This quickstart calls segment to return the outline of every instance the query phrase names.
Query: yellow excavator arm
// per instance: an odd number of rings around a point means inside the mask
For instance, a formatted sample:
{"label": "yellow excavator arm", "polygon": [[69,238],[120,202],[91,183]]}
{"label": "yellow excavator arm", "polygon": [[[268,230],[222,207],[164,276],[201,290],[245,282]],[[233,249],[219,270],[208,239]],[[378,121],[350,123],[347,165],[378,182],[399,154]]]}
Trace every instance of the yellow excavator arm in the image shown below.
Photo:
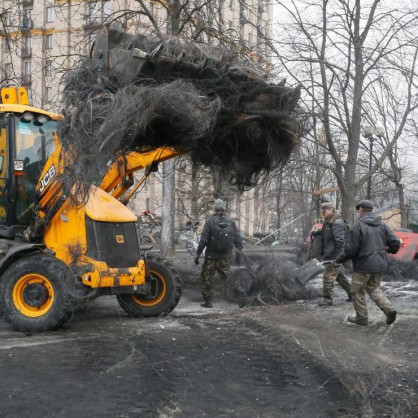
{"label": "yellow excavator arm", "polygon": [[[152,172],[156,170],[158,163],[162,162],[175,157],[183,155],[187,152],[180,151],[170,148],[156,148],[156,149],[144,152],[133,151],[125,154],[118,155],[113,163],[107,171],[99,187],[106,192],[112,195],[113,197],[122,201],[125,205],[135,192]],[[132,190],[127,195],[123,196],[134,183],[133,177],[133,173],[140,170],[145,170],[144,175],[134,186]]]}

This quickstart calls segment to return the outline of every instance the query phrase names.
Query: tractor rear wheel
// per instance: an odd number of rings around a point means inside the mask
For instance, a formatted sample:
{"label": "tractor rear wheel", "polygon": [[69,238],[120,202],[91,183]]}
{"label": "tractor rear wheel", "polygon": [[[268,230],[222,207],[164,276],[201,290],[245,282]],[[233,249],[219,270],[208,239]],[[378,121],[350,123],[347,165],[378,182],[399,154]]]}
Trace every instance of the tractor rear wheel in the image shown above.
{"label": "tractor rear wheel", "polygon": [[68,267],[61,261],[51,256],[45,256],[41,254],[36,254],[19,259],[9,266],[1,278],[0,304],[4,312],[4,319],[12,325],[16,330],[26,332],[40,332],[58,328],[69,319],[72,311],[72,295],[70,283],[72,278],[72,274]]}
{"label": "tractor rear wheel", "polygon": [[181,283],[179,275],[174,266],[167,260],[158,256],[147,255],[147,267],[150,273],[150,279],[147,280],[146,286],[146,292],[116,295],[120,306],[130,315],[136,317],[152,317],[166,315],[172,311],[177,305],[181,296]]}

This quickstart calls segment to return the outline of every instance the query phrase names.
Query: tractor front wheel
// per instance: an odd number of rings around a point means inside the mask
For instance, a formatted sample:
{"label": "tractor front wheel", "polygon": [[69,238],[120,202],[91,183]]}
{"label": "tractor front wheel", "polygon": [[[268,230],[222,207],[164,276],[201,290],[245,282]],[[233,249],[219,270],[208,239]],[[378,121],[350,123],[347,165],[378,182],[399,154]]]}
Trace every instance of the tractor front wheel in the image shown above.
{"label": "tractor front wheel", "polygon": [[53,257],[37,254],[20,258],[7,268],[1,279],[0,304],[4,312],[4,319],[12,325],[16,330],[26,332],[40,332],[58,328],[69,319],[72,309],[71,274],[69,268],[61,261]]}
{"label": "tractor front wheel", "polygon": [[130,315],[136,317],[152,317],[166,315],[172,311],[177,305],[181,296],[181,283],[179,275],[174,266],[167,260],[162,257],[147,255],[147,267],[149,270],[150,276],[145,286],[145,290],[137,293],[116,295],[120,306]]}

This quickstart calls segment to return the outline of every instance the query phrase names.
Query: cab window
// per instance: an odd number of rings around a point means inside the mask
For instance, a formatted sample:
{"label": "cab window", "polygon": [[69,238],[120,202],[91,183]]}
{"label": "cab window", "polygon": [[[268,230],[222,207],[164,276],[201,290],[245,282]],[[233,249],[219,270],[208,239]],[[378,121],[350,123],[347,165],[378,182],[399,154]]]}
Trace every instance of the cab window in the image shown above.
{"label": "cab window", "polygon": [[54,142],[53,137],[54,133],[57,129],[56,121],[48,120],[43,123],[38,120],[35,113],[33,119],[29,121],[30,116],[25,118],[16,116],[15,121],[15,151],[16,159],[24,161],[24,170],[23,175],[17,178],[18,185],[16,199],[16,219],[19,224],[29,224],[33,214],[36,187],[40,176],[48,158],[54,150]]}

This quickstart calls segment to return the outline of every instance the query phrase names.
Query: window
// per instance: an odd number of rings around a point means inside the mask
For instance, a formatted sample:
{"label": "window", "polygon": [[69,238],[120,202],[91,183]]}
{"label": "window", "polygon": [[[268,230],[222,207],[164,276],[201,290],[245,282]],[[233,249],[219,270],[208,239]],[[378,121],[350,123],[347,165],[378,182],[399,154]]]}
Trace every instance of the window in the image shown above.
{"label": "window", "polygon": [[11,51],[11,43],[10,38],[9,40],[6,36],[4,39],[4,45],[3,43],[4,48],[4,52],[7,53]]}
{"label": "window", "polygon": [[23,70],[22,79],[23,83],[27,85],[31,83],[31,62],[29,61],[25,61],[23,64]]}
{"label": "window", "polygon": [[13,24],[12,20],[12,16],[11,12],[6,12],[4,16],[5,25],[7,26],[11,26]]}
{"label": "window", "polygon": [[8,79],[12,78],[13,72],[13,67],[12,63],[8,63],[6,64],[5,65],[5,75],[6,79]]}
{"label": "window", "polygon": [[24,182],[20,183],[21,179],[17,180],[22,187],[25,193],[17,193],[15,208],[18,222],[22,225],[29,225],[33,217],[33,210],[31,210],[33,203],[36,199],[35,194],[36,187],[43,169],[48,158],[54,150],[53,132],[57,130],[57,122],[50,120],[43,124],[37,121],[22,121],[18,115],[14,116],[15,126],[15,148],[16,158],[28,162],[24,168]]}
{"label": "window", "polygon": [[27,98],[28,96],[29,105],[33,105],[33,94],[32,89],[27,88]]}
{"label": "window", "polygon": [[33,28],[33,23],[31,18],[24,16],[21,23],[21,29],[27,31]]}
{"label": "window", "polygon": [[45,75],[51,75],[52,73],[52,61],[50,60],[46,60],[45,65]]}
{"label": "window", "polygon": [[26,61],[25,63],[24,61],[24,65],[23,69],[24,71],[24,76],[26,77],[31,75],[31,63],[30,61]]}
{"label": "window", "polygon": [[55,8],[53,7],[47,7],[47,22],[54,22],[55,20]]}
{"label": "window", "polygon": [[31,49],[31,37],[24,37],[23,40],[23,44],[24,48],[28,50]]}
{"label": "window", "polygon": [[112,12],[111,6],[111,2],[109,1],[104,1],[103,4],[103,18],[105,22],[108,19]]}
{"label": "window", "polygon": [[46,35],[45,42],[45,49],[52,49],[53,45],[53,40],[52,36],[53,36],[51,33],[50,35]]}
{"label": "window", "polygon": [[50,87],[46,87],[45,90],[45,101],[47,102],[51,102],[52,100],[52,88]]}

